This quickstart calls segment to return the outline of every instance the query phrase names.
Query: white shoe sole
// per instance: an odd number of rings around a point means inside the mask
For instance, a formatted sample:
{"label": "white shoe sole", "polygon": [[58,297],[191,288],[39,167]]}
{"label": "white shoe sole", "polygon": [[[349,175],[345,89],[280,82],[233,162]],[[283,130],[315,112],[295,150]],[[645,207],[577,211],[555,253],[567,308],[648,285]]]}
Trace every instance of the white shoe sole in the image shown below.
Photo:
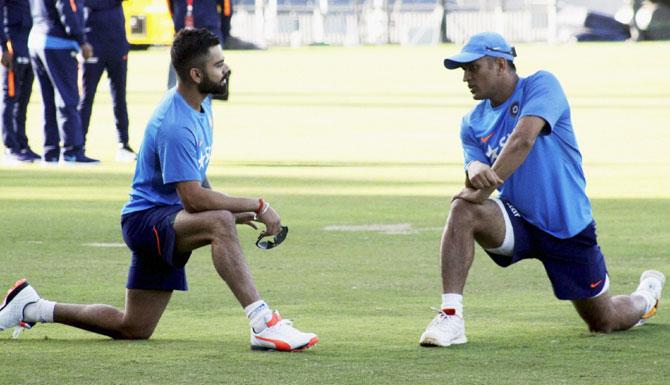
{"label": "white shoe sole", "polygon": [[315,336],[303,345],[293,348],[291,348],[289,344],[285,343],[280,343],[276,345],[272,344],[265,345],[260,341],[256,338],[254,343],[250,346],[251,350],[268,351],[275,351],[298,352],[303,351],[310,348],[318,343],[318,337]]}
{"label": "white shoe sole", "polygon": [[420,339],[420,345],[426,347],[447,347],[452,345],[456,345],[463,344],[467,343],[467,337],[464,335],[452,340],[445,344],[439,341],[439,339],[435,337],[422,335]]}

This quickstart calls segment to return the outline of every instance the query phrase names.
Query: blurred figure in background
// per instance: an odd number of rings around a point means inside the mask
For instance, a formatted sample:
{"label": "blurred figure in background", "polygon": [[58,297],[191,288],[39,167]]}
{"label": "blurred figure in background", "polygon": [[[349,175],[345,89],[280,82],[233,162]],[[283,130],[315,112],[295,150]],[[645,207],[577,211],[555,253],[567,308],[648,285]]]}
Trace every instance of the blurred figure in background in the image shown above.
{"label": "blurred figure in background", "polygon": [[28,38],[32,24],[32,19],[28,2],[23,0],[0,0],[0,39],[2,47],[0,74],[2,85],[0,108],[3,141],[5,148],[5,159],[9,162],[32,162],[41,158],[38,154],[34,153],[29,146],[25,131],[27,105],[31,95],[34,76],[31,66],[27,44]]}
{"label": "blurred figure in background", "polygon": [[216,35],[220,40],[224,49],[230,49],[234,50],[245,49],[260,49],[257,45],[240,39],[230,34],[233,11],[233,0],[168,0],[168,4],[174,23],[176,32],[184,28],[205,28]]}
{"label": "blurred figure in background", "polygon": [[[84,60],[93,55],[92,46],[85,41],[84,28],[83,0],[71,0],[66,2],[59,0],[29,0],[33,24],[28,40],[28,44],[33,70],[39,81],[44,107],[44,121],[45,141],[43,161],[45,165],[57,165],[62,156],[62,164],[99,164],[98,160],[85,156],[85,138],[78,109],[79,99],[78,80],[78,65],[77,54],[81,51]],[[63,143],[62,154],[60,144],[61,138]]]}
{"label": "blurred figure in background", "polygon": [[[205,28],[217,36],[222,43],[223,49],[260,49],[255,44],[245,41],[230,35],[231,21],[233,10],[232,0],[168,0],[168,6],[174,23],[175,33],[183,29]],[[176,83],[176,73],[171,66],[168,78],[168,88],[172,88]],[[214,99],[227,100],[227,95],[212,95]]]}
{"label": "blurred figure in background", "polygon": [[84,139],[88,131],[94,99],[98,84],[104,71],[107,71],[112,99],[115,124],[118,136],[118,148],[116,160],[121,161],[132,161],[136,160],[136,154],[129,145],[128,129],[129,125],[126,99],[127,65],[129,46],[126,36],[125,27],[125,18],[121,4],[123,0],[85,0],[85,28],[86,40],[92,45],[94,55],[85,60],[83,68],[82,88],[83,92],[78,108],[81,119]]}

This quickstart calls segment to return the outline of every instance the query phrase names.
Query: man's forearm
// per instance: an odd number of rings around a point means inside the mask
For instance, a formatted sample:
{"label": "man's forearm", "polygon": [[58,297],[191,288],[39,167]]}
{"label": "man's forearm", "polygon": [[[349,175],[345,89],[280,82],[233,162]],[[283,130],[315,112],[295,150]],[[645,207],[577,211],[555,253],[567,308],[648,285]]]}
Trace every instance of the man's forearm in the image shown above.
{"label": "man's forearm", "polygon": [[515,138],[513,134],[501,153],[492,166],[492,170],[503,180],[505,180],[514,173],[519,166],[523,163],[530,152],[534,143],[520,138]]}
{"label": "man's forearm", "polygon": [[257,212],[261,204],[259,198],[253,198],[233,197],[218,191],[206,188],[197,182],[192,182],[178,185],[177,190],[184,207],[187,212],[198,212],[214,210],[226,210],[233,213],[248,212]]}
{"label": "man's forearm", "polygon": [[503,180],[505,180],[514,173],[519,166],[523,163],[535,144],[537,137],[545,126],[546,122],[541,118],[534,116],[525,116],[520,119],[517,125],[514,129],[502,151],[492,166],[492,170]]}

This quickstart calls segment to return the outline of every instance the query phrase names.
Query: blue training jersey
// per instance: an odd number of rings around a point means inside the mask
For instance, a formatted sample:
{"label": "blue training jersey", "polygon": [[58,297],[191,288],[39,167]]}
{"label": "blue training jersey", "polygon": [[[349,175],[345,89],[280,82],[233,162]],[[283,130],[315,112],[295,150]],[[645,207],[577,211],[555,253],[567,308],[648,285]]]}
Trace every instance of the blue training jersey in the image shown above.
{"label": "blue training jersey", "polygon": [[129,200],[122,209],[122,215],[158,206],[182,204],[175,188],[177,182],[196,181],[202,183],[205,179],[211,154],[212,140],[212,120],[211,99],[209,95],[202,103],[200,112],[194,110],[173,87],[168,92],[151,117],[147,125],[141,147],[138,153],[136,169],[132,184]]}
{"label": "blue training jersey", "polygon": [[466,168],[469,163],[476,160],[489,165],[493,164],[505,145],[520,118],[524,116],[538,116],[547,123],[524,162],[504,183],[499,189],[501,198],[508,200],[528,222],[550,234],[563,239],[576,235],[593,221],[590,202],[585,192],[585,179],[581,164],[582,160],[571,122],[570,108],[565,95],[556,77],[549,72],[540,71],[526,78],[520,78],[511,97],[499,106],[493,107],[488,99],[481,102],[463,118],[461,126],[461,139],[464,151]]}

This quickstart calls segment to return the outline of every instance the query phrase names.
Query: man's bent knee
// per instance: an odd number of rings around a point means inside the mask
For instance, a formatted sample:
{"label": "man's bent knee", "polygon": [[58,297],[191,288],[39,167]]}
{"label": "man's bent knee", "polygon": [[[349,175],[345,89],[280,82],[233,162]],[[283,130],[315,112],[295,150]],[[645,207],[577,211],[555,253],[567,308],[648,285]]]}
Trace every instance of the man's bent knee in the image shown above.
{"label": "man's bent knee", "polygon": [[450,208],[449,217],[458,220],[458,221],[471,222],[471,220],[475,218],[477,209],[476,205],[470,202],[466,201],[462,199],[456,199],[451,202]]}
{"label": "man's bent knee", "polygon": [[586,323],[591,332],[602,333],[609,333],[617,330],[614,309],[612,308],[611,299],[608,294],[606,294],[586,300],[577,300],[572,302],[581,317]]}
{"label": "man's bent knee", "polygon": [[460,199],[456,199],[451,202],[449,216],[449,220],[465,226],[476,227],[481,227],[480,224],[489,224],[493,215],[498,214],[498,209],[493,201],[486,201],[481,204],[476,204]]}
{"label": "man's bent knee", "polygon": [[236,224],[235,223],[235,218],[233,214],[229,211],[225,210],[217,210],[212,212],[213,218],[213,223],[216,229],[224,232],[225,233],[229,233],[231,229],[235,229]]}

